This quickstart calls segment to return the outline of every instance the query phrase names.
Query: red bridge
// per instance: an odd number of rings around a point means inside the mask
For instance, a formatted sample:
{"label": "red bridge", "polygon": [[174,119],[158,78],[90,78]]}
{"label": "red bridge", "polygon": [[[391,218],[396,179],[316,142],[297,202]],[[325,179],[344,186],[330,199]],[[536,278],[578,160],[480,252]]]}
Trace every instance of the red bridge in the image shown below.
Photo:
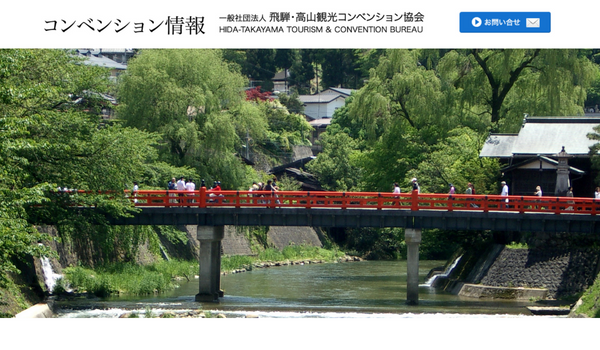
{"label": "red bridge", "polygon": [[578,214],[595,215],[600,212],[600,201],[591,198],[557,197],[481,195],[443,194],[420,194],[416,192],[398,194],[375,192],[315,192],[293,191],[226,191],[212,192],[203,188],[199,191],[186,191],[142,190],[130,195],[136,207],[163,207],[167,208],[186,207],[200,208],[217,207],[256,208],[297,208],[314,209],[318,208],[341,209],[374,209],[378,210],[393,209],[417,211],[421,210],[489,212],[494,211],[526,213]]}
{"label": "red bridge", "polygon": [[[416,192],[401,194],[369,192],[315,192],[283,191],[271,192],[227,191],[211,192],[203,188],[199,191],[151,191],[145,190],[125,193],[139,210],[130,217],[112,217],[106,214],[110,223],[117,225],[197,225],[197,237],[200,243],[199,293],[195,296],[197,301],[218,301],[222,294],[220,287],[220,248],[224,233],[224,225],[259,226],[369,227],[401,227],[405,229],[405,240],[407,248],[407,304],[418,304],[418,266],[422,229],[518,231],[531,232],[573,232],[600,234],[600,225],[596,225],[600,204],[600,200],[586,198],[522,196],[422,194]],[[97,210],[96,208],[79,206],[76,210]],[[86,195],[84,191],[79,191],[72,196]]]}

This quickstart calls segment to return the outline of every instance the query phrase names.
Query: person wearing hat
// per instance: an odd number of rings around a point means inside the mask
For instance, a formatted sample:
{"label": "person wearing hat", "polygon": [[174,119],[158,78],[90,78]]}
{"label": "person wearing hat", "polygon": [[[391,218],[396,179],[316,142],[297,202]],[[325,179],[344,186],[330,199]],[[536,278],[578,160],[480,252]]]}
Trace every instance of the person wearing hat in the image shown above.
{"label": "person wearing hat", "polygon": [[420,187],[417,181],[417,178],[414,178],[411,180],[412,184],[413,191],[416,190],[417,190],[419,194],[420,192]]}
{"label": "person wearing hat", "polygon": [[[502,185],[501,196],[506,196],[507,198],[509,194],[509,189],[505,181],[502,181],[501,184]],[[508,202],[509,202],[508,198],[504,201],[507,203],[506,206],[507,209],[508,207]]]}
{"label": "person wearing hat", "polygon": [[[250,192],[257,191],[258,191],[259,188],[256,182],[253,182],[253,183],[250,187],[248,191]],[[248,197],[255,197],[250,193],[249,192]],[[250,202],[253,203],[253,201]]]}

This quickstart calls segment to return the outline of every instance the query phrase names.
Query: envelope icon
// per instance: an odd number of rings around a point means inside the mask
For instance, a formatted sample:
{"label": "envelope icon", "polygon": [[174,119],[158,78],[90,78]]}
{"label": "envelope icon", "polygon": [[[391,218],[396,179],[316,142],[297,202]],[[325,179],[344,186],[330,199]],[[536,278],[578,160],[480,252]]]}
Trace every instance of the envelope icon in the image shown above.
{"label": "envelope icon", "polygon": [[539,28],[540,26],[540,18],[526,18],[526,27],[529,28]]}

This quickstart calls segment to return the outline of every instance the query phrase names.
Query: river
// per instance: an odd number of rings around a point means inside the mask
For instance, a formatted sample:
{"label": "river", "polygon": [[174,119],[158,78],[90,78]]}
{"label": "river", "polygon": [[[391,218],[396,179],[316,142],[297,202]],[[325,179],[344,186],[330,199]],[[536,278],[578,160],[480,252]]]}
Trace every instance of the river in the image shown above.
{"label": "river", "polygon": [[[427,287],[425,278],[430,269],[442,265],[443,261],[421,261],[419,272],[422,285],[419,289],[420,305],[406,306],[406,261],[365,261],[358,262],[297,265],[257,269],[247,272],[222,276],[221,282],[225,295],[218,303],[195,303],[194,298],[198,290],[198,280],[182,283],[177,289],[158,296],[97,298],[87,298],[55,303],[60,309],[51,322],[28,324],[2,322],[4,333],[22,341],[30,336],[28,330],[35,329],[37,339],[45,339],[44,348],[60,349],[77,344],[93,348],[144,349],[188,348],[245,349],[305,349],[338,348],[357,349],[414,347],[420,349],[468,349],[547,348],[554,349],[587,348],[597,327],[592,320],[559,317],[531,316],[526,307],[535,302],[498,301],[463,298]],[[227,319],[205,318],[145,318],[145,310],[150,310],[156,316],[164,312],[186,312],[200,308],[214,315],[223,313]],[[139,319],[115,319],[131,311],[139,313]]]}
{"label": "river", "polygon": [[421,285],[419,289],[419,305],[413,306],[406,305],[406,261],[363,261],[356,262],[295,265],[256,269],[249,272],[225,275],[220,280],[225,294],[219,303],[198,303],[193,300],[198,290],[198,280],[182,283],[177,289],[157,296],[94,298],[83,298],[64,302],[59,300],[54,304],[59,308],[56,317],[63,318],[110,318],[118,317],[124,313],[134,310],[142,315],[144,310],[151,309],[154,316],[166,311],[194,310],[200,308],[213,314],[221,313],[229,318],[244,317],[250,314],[264,318],[414,318],[435,316],[448,318],[523,317],[532,315],[525,307],[535,305],[534,301],[504,301],[464,298],[425,286],[425,277],[431,268],[443,265],[443,261],[421,261],[419,271]]}

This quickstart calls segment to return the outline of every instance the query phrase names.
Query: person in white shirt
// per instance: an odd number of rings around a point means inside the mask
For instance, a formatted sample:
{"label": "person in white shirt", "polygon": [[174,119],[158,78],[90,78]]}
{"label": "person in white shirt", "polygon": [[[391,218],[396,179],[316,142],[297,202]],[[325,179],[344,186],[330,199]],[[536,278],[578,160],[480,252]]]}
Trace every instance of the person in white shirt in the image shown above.
{"label": "person in white shirt", "polygon": [[[177,191],[184,191],[186,188],[185,179],[183,176],[177,181],[176,186]],[[179,193],[179,197],[184,197],[182,193]],[[180,198],[179,203],[183,203],[183,202],[182,198]]]}
{"label": "person in white shirt", "polygon": [[[191,180],[193,179],[189,179],[185,185],[185,190],[189,192],[194,192],[195,190],[195,183]],[[194,201],[193,199],[189,199],[188,202],[189,203],[193,203]],[[189,194],[187,195],[189,196],[193,196],[193,193]]]}
{"label": "person in white shirt", "polygon": [[[509,189],[505,181],[502,181],[501,184],[502,185],[501,196],[506,196],[507,198],[509,194]],[[508,207],[508,202],[509,202],[508,198],[504,201],[507,203],[506,206],[507,209]]]}
{"label": "person in white shirt", "polygon": [[394,186],[393,193],[395,194],[399,194],[401,193],[401,189],[398,184],[397,181],[395,184],[394,182]]}
{"label": "person in white shirt", "polygon": [[398,200],[397,203],[399,205],[400,205],[399,196],[400,198],[401,189],[396,181],[393,186],[393,193],[396,200]]}

